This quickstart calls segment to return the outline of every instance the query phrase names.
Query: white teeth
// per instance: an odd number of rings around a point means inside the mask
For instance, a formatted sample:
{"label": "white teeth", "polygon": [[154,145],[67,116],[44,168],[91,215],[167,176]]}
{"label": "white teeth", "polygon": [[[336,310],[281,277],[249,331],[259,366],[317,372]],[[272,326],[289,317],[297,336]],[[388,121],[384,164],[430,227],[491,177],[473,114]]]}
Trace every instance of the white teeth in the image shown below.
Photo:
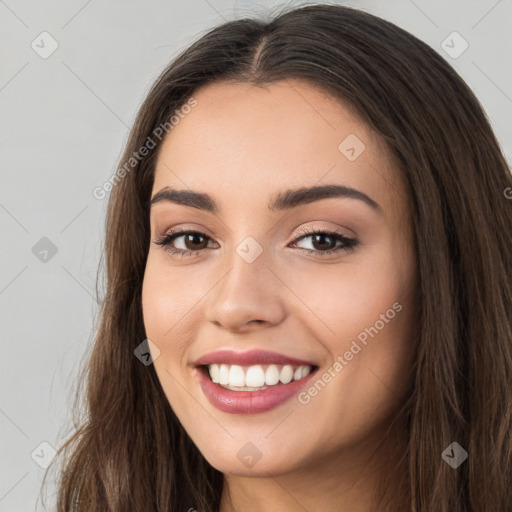
{"label": "white teeth", "polygon": [[244,387],[245,385],[245,374],[242,367],[237,365],[232,365],[229,371],[229,386]]}
{"label": "white teeth", "polygon": [[280,373],[280,380],[283,384],[287,384],[292,381],[294,374],[293,368],[289,365],[284,365]]}
{"label": "white teeth", "polygon": [[213,364],[209,366],[209,371],[211,379],[214,383],[219,383],[219,365],[217,364]]}
{"label": "white teeth", "polygon": [[253,366],[249,367],[246,373],[245,378],[245,385],[248,387],[261,387],[265,385],[265,374],[263,371],[262,367],[258,365],[259,366]]}
{"label": "white teeth", "polygon": [[277,366],[273,364],[272,364],[270,365],[269,365],[265,373],[265,383],[268,385],[274,385],[278,383],[279,381],[279,374],[280,374],[279,370]]}
{"label": "white teeth", "polygon": [[213,382],[229,389],[244,391],[254,391],[278,384],[278,383],[287,384],[294,380],[299,380],[307,376],[312,371],[312,367],[308,365],[304,365],[296,367],[289,365],[282,365],[271,364],[266,367],[259,365],[254,365],[247,367],[243,367],[239,365],[215,364],[210,364],[208,367],[210,377]]}
{"label": "white teeth", "polygon": [[229,384],[229,369],[228,365],[222,364],[221,366],[220,364],[219,375],[219,382],[221,385],[225,385]]}
{"label": "white teeth", "polygon": [[[307,366],[302,366],[300,367],[301,371],[301,376],[300,378],[303,378],[310,374],[312,369],[311,367],[306,365]],[[300,380],[296,378],[295,376],[295,380]]]}

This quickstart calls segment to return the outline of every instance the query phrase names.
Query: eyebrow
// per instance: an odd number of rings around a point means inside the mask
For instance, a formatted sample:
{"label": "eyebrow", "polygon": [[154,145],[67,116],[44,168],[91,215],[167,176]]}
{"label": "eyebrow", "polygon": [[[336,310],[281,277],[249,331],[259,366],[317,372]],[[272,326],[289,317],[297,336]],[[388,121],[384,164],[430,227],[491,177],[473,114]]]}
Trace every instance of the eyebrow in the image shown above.
{"label": "eyebrow", "polygon": [[[344,198],[360,200],[372,209],[378,213],[383,213],[379,204],[367,195],[356,189],[340,185],[333,185],[306,187],[284,191],[279,193],[268,205],[268,209],[273,212],[287,210],[328,198]],[[165,201],[206,211],[212,213],[218,212],[219,208],[214,199],[206,193],[202,193],[189,190],[177,190],[170,187],[164,187],[151,198],[150,205]]]}

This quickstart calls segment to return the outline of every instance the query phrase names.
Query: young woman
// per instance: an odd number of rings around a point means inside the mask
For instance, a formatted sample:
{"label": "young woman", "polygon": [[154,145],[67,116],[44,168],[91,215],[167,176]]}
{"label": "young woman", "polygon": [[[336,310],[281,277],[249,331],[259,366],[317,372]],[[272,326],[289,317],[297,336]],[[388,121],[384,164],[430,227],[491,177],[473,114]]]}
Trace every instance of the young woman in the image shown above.
{"label": "young woman", "polygon": [[174,60],[156,81],[140,110],[111,188],[106,230],[106,290],[93,352],[87,370],[87,408],[79,429],[64,445],[58,511],[353,511],[475,512],[512,510],[512,319],[512,177],[481,106],[465,83],[435,51],[399,27],[366,13],[340,6],[318,5],[287,10],[268,22],[250,19],[228,22],[210,31]]}

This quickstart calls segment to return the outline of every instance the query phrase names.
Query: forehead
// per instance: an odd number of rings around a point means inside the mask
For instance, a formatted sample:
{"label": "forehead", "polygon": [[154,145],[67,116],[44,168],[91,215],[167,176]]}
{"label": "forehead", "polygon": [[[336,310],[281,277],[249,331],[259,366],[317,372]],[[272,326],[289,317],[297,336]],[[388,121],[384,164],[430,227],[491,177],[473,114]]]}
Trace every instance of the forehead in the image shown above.
{"label": "forehead", "polygon": [[350,106],[304,80],[284,80],[260,87],[253,84],[220,82],[202,87],[192,95],[198,103],[170,131],[160,149],[156,165],[153,194],[165,187],[188,188],[198,191],[207,191],[218,198],[221,206],[227,198],[234,207],[261,202],[265,207],[275,192],[294,188],[335,183],[363,191],[384,207],[399,209],[405,198],[404,188],[384,142],[368,125],[361,121]]}

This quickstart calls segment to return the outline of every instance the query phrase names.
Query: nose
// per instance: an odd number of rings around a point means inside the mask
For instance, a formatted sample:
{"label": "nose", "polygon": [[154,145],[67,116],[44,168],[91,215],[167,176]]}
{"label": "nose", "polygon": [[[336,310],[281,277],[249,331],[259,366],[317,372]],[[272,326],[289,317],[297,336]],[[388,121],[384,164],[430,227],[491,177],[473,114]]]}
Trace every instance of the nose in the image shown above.
{"label": "nose", "polygon": [[207,320],[213,323],[217,326],[233,332],[248,332],[277,325],[282,322],[286,315],[284,301],[285,287],[267,265],[263,254],[250,264],[236,254],[232,261],[232,266],[208,295]]}

